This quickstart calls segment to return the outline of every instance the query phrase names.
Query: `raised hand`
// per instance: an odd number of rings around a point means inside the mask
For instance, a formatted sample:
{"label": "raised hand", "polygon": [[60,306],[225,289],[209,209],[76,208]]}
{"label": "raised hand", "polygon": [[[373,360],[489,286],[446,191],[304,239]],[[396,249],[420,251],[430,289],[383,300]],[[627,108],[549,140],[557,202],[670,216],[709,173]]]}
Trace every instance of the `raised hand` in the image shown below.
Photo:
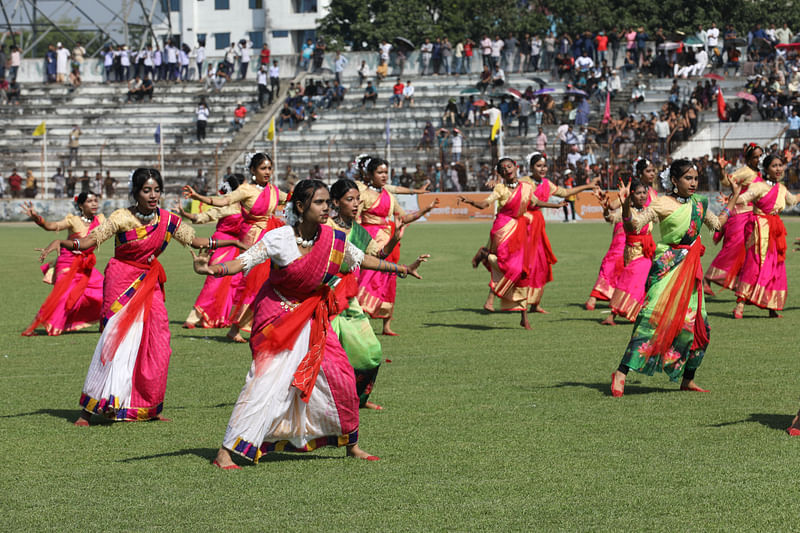
{"label": "raised hand", "polygon": [[60,240],[54,240],[45,248],[35,248],[35,251],[41,252],[39,257],[40,263],[44,263],[47,256],[53,251],[58,251],[60,248]]}
{"label": "raised hand", "polygon": [[193,200],[197,200],[198,198],[198,193],[189,185],[185,185],[182,189],[182,193],[184,198],[192,199]]}
{"label": "raised hand", "polygon": [[398,217],[395,223],[395,229],[394,236],[397,241],[401,240],[403,236],[405,229],[407,225],[404,220],[400,217]]}
{"label": "raised hand", "polygon": [[32,219],[36,219],[37,214],[31,201],[27,201],[29,202],[24,202],[21,206],[22,212]]}
{"label": "raised hand", "polygon": [[193,267],[195,272],[202,275],[212,275],[213,273],[209,265],[210,256],[206,253],[195,254],[193,250],[189,250],[193,258]]}
{"label": "raised hand", "polygon": [[426,211],[428,212],[435,208],[439,207],[440,201],[438,197],[437,198],[436,197],[427,208]]}
{"label": "raised hand", "polygon": [[407,274],[412,276],[418,279],[422,279],[421,275],[418,273],[418,269],[422,263],[427,262],[428,258],[430,258],[430,254],[423,254],[418,256],[417,260],[407,266]]}
{"label": "raised hand", "polygon": [[629,179],[627,183],[622,179],[620,177],[619,184],[619,199],[620,203],[624,203],[628,199],[630,195],[630,191],[631,179]]}

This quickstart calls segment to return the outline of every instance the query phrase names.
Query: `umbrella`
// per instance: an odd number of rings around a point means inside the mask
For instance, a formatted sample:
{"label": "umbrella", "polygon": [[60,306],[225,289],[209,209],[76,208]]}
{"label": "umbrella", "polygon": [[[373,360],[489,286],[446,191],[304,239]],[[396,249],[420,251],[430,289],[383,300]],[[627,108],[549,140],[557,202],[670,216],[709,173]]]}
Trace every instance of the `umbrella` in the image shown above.
{"label": "umbrella", "polygon": [[474,101],[473,100],[473,104],[478,107],[486,106],[487,104],[483,99],[479,99]]}
{"label": "umbrella", "polygon": [[463,95],[478,94],[480,91],[476,88],[467,88],[462,90],[461,90],[459,94]]}
{"label": "umbrella", "polygon": [[534,92],[533,94],[538,96],[543,95],[549,93],[555,92],[555,88],[545,87]]}
{"label": "umbrella", "polygon": [[535,82],[540,85],[540,88],[543,88],[549,84],[544,80],[538,77],[531,77],[530,80]]}
{"label": "umbrella", "polygon": [[736,94],[736,97],[755,103],[758,101],[756,96],[750,93],[742,91],[741,91]]}
{"label": "umbrella", "polygon": [[415,46],[411,41],[403,37],[395,37],[394,41],[397,46],[401,48],[404,48],[408,50],[414,50]]}
{"label": "umbrella", "polygon": [[702,41],[695,36],[691,36],[685,39],[684,40],[684,44],[687,46],[703,46],[704,44]]}
{"label": "umbrella", "polygon": [[775,46],[775,48],[782,49],[788,49],[786,50],[796,49],[794,50],[800,49],[800,42],[796,42],[794,43],[782,43]]}
{"label": "umbrella", "polygon": [[713,73],[708,73],[703,76],[704,78],[713,79],[719,81],[723,81],[725,78],[723,76]]}
{"label": "umbrella", "polygon": [[522,95],[520,91],[516,89],[512,88],[509,88],[506,90],[506,94],[510,95],[515,98],[517,99],[521,98]]}
{"label": "umbrella", "polygon": [[746,39],[742,38],[737,38],[733,40],[733,45],[737,47],[745,46],[747,43]]}
{"label": "umbrella", "polygon": [[667,51],[676,49],[680,47],[680,43],[678,42],[665,42],[658,45],[659,49],[662,49]]}
{"label": "umbrella", "polygon": [[575,88],[571,88],[566,91],[566,94],[571,94],[584,96],[588,96],[588,95],[585,91]]}

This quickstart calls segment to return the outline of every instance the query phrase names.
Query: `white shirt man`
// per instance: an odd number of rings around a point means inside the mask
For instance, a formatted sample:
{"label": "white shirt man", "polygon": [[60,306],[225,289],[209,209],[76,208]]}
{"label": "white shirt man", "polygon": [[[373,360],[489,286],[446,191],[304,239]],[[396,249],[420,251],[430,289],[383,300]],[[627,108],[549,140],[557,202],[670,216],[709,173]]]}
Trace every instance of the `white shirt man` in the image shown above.
{"label": "white shirt man", "polygon": [[124,67],[129,67],[131,63],[130,62],[130,54],[128,50],[127,51],[127,47],[123,46],[123,50],[121,51],[120,52],[120,64]]}
{"label": "white shirt man", "polygon": [[585,72],[594,67],[594,63],[592,59],[586,55],[582,55],[575,60],[575,64],[579,71]]}
{"label": "white shirt man", "polygon": [[58,44],[56,52],[57,56],[57,75],[62,76],[66,76],[69,71],[69,64],[70,52],[59,43]]}
{"label": "white shirt man", "polygon": [[404,101],[408,101],[412,103],[415,90],[415,89],[412,85],[410,79],[403,90],[403,95]]}
{"label": "white shirt man", "polygon": [[491,47],[491,55],[499,64],[499,60],[502,50],[505,45],[504,41],[498,37],[495,41],[492,42]]}
{"label": "white shirt man", "polygon": [[173,45],[168,45],[165,47],[167,62],[168,64],[172,64],[177,63],[177,50]]}
{"label": "white shirt man", "polygon": [[257,81],[258,85],[262,85],[266,87],[268,83],[268,78],[267,73],[263,68],[258,71],[257,76]]}
{"label": "white shirt man", "polygon": [[707,38],[708,48],[712,49],[718,46],[719,38],[720,31],[713,22],[711,27],[707,32]]}
{"label": "white shirt man", "polygon": [[207,106],[203,105],[198,105],[196,112],[196,116],[198,121],[207,121],[209,117],[210,112]]}
{"label": "white shirt man", "polygon": [[197,64],[202,64],[205,60],[205,53],[206,55],[205,47],[201,44],[195,48],[195,59]]}
{"label": "white shirt man", "polygon": [[249,63],[252,53],[250,48],[247,42],[244,46],[239,46],[240,63]]}
{"label": "white shirt man", "polygon": [[391,50],[392,50],[392,45],[387,42],[383,42],[380,46],[380,58],[388,64]]}

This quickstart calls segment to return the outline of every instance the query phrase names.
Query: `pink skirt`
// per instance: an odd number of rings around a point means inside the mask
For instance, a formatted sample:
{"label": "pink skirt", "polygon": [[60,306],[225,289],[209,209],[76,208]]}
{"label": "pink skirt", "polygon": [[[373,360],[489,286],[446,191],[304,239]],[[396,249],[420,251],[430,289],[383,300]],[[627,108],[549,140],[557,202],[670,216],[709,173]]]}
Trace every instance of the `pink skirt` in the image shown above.
{"label": "pink skirt", "polygon": [[[231,315],[234,304],[234,297],[237,290],[241,289],[243,275],[239,273],[234,276],[227,276],[219,278],[212,276],[207,276],[202,289],[196,300],[194,307],[201,318],[200,326],[204,328],[220,328],[230,326],[232,322]],[[234,259],[240,254],[237,247],[226,247],[215,250],[209,263],[213,265]],[[219,232],[212,236],[216,239],[235,239],[236,237]]]}
{"label": "pink skirt", "polygon": [[[785,305],[788,287],[785,261],[780,258],[774,239],[769,237],[770,229],[765,218],[754,215],[746,227],[746,242],[753,244],[747,248],[744,264],[740,272],[738,284],[736,290],[737,297],[744,298],[747,302],[763,309],[782,310]],[[762,256],[762,245],[766,249]],[[762,241],[768,241],[765,245]]]}
{"label": "pink skirt", "polygon": [[739,273],[744,262],[745,254],[745,227],[754,215],[750,212],[731,215],[724,227],[722,247],[717,255],[705,273],[705,279],[728,289],[735,290]]}
{"label": "pink skirt", "polygon": [[610,303],[612,312],[631,321],[635,320],[644,302],[646,292],[645,288],[648,276],[652,263],[652,259],[642,256],[629,262],[618,275],[615,288]]}
{"label": "pink skirt", "polygon": [[614,225],[612,239],[610,246],[601,263],[599,274],[590,295],[598,300],[606,301],[611,300],[617,283],[617,279],[623,270],[624,266],[624,252],[626,240],[626,236],[623,225],[621,222]]}

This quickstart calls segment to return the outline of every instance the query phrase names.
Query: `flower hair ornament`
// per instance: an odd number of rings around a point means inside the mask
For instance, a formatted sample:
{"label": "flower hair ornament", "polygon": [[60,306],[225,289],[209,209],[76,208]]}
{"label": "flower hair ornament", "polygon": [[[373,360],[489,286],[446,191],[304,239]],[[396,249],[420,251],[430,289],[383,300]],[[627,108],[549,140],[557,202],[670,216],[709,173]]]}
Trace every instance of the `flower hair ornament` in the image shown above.
{"label": "flower hair ornament", "polygon": [[245,168],[249,171],[253,157],[256,155],[256,152],[247,152],[245,155]]}
{"label": "flower hair ornament", "polygon": [[80,214],[81,210],[80,206],[78,202],[79,195],[75,195],[73,199],[73,205],[77,212],[78,211]]}
{"label": "flower hair ornament", "polygon": [[[133,195],[133,177],[136,170],[137,169],[133,169],[129,174],[128,179],[128,187],[129,195]],[[76,198],[77,200],[77,195]]]}
{"label": "flower hair ornament", "polygon": [[530,167],[530,161],[534,156],[538,155],[542,155],[542,157],[546,159],[546,155],[538,151],[533,151],[525,156],[524,160]]}
{"label": "flower hair ornament", "polygon": [[220,195],[226,195],[232,192],[233,190],[229,182],[225,180],[220,187],[219,191]]}
{"label": "flower hair ornament", "polygon": [[368,159],[369,159],[369,154],[365,153],[360,153],[362,154],[357,155],[354,160],[354,164],[355,164],[357,169],[361,169],[363,165],[363,160]]}
{"label": "flower hair ornament", "polygon": [[671,181],[670,168],[668,165],[665,170],[660,173],[661,184],[664,191],[668,191],[673,190],[674,186]]}
{"label": "flower hair ornament", "polygon": [[293,205],[288,205],[284,210],[284,215],[285,221],[288,226],[293,227],[297,226],[300,221],[299,216],[295,213],[295,209]]}
{"label": "flower hair ornament", "polygon": [[645,167],[646,169],[648,165],[652,165],[650,161],[644,157],[641,156],[636,158],[633,162],[632,167],[632,175],[635,177],[640,177],[637,172],[637,168],[640,161],[644,161],[647,163]]}

